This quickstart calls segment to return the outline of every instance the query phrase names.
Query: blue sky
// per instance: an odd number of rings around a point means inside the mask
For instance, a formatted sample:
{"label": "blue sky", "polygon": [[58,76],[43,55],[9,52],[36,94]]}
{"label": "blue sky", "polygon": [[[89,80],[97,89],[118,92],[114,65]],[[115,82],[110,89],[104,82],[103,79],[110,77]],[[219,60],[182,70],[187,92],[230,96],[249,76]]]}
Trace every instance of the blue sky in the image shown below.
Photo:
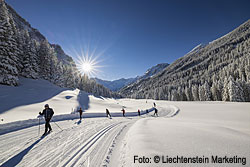
{"label": "blue sky", "polygon": [[65,52],[75,59],[77,58],[76,54],[82,50],[86,53],[87,49],[91,53],[98,57],[101,72],[96,73],[98,78],[110,80],[132,77],[143,74],[148,68],[159,63],[171,63],[191,50],[192,48],[201,43],[206,43],[224,35],[232,30],[250,18],[250,0],[229,1],[227,0],[212,0],[208,1],[194,0],[89,0],[6,0],[13,8],[35,28],[37,28],[42,34],[46,36],[50,43],[56,43],[61,45]]}

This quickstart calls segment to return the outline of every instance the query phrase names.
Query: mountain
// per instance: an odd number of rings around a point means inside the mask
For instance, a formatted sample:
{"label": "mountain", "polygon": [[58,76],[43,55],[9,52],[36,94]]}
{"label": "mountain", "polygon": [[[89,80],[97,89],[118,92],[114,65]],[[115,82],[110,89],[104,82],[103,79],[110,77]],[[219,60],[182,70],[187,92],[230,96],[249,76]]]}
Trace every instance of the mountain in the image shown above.
{"label": "mountain", "polygon": [[162,71],[150,78],[144,79],[129,85],[118,91],[126,97],[137,98],[145,98],[160,99],[178,101],[192,100],[199,101],[207,101],[211,100],[218,101],[250,101],[250,20],[248,20],[233,31],[215,40],[204,46],[200,45],[185,55],[174,62]]}
{"label": "mountain", "polygon": [[136,78],[129,78],[127,79],[123,78],[116,80],[111,81],[99,79],[100,78],[94,78],[94,79],[97,83],[102,85],[108,88],[113,91],[117,91],[121,89],[123,87],[131,83],[136,81],[137,80],[137,76]]}
{"label": "mountain", "polygon": [[167,63],[160,63],[162,64],[158,64],[152,67],[146,71],[144,75],[140,76],[137,80],[146,79],[152,77],[156,74],[160,72],[166,68],[169,64]]}
{"label": "mountain", "polygon": [[163,64],[158,64],[155,66],[154,66],[147,70],[145,74],[141,76],[138,76],[134,78],[129,78],[127,79],[123,78],[116,80],[111,81],[103,80],[98,78],[94,78],[95,81],[100,84],[108,88],[113,91],[118,91],[122,88],[128,85],[138,81],[138,80],[145,79],[151,77],[156,74],[163,70],[164,69],[170,64],[166,63],[161,63]]}
{"label": "mountain", "polygon": [[77,69],[75,63],[72,58],[64,52],[60,45],[56,44],[50,44],[46,38],[36,29],[32,27],[28,22],[16,13],[16,11],[3,0],[0,0],[0,72],[0,84],[15,86],[19,86],[19,77],[23,77],[35,79],[41,78],[49,81],[57,86],[71,88],[77,88],[99,96],[115,96],[117,95],[108,89],[85,76],[81,76],[79,71]]}

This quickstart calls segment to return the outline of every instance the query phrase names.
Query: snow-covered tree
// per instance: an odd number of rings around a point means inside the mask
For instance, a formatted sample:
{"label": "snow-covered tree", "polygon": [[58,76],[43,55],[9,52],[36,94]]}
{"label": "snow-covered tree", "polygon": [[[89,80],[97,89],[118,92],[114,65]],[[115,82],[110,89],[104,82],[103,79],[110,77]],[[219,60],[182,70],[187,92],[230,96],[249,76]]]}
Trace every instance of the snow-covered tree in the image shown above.
{"label": "snow-covered tree", "polygon": [[0,77],[0,84],[12,85],[14,86],[18,85],[18,60],[19,50],[17,45],[16,36],[15,38],[16,32],[15,27],[10,23],[14,21],[8,16],[8,15],[5,3],[2,1],[0,1],[0,72],[1,70]]}
{"label": "snow-covered tree", "polygon": [[194,101],[199,101],[200,100],[199,95],[199,89],[197,85],[196,84],[192,86],[192,93]]}
{"label": "snow-covered tree", "polygon": [[222,96],[222,100],[225,101],[229,101],[230,100],[229,93],[229,83],[227,78],[225,78],[223,86]]}
{"label": "snow-covered tree", "polygon": [[187,100],[188,101],[192,101],[193,100],[192,93],[191,89],[188,87],[185,88],[185,93]]}
{"label": "snow-covered tree", "polygon": [[172,89],[171,96],[171,100],[173,101],[177,101],[178,99],[178,94],[176,90],[177,89]]}
{"label": "snow-covered tree", "polygon": [[37,54],[36,46],[35,41],[31,39],[28,31],[26,29],[24,32],[24,39],[23,56],[23,63],[22,74],[24,77],[31,78],[35,79],[38,78],[38,58],[36,54]]}
{"label": "snow-covered tree", "polygon": [[38,51],[39,59],[39,68],[40,66],[39,74],[43,79],[48,80],[50,81],[51,79],[51,75],[50,77],[51,72],[52,60],[52,56],[53,52],[47,40],[45,40],[41,42],[39,52]]}
{"label": "snow-covered tree", "polygon": [[[132,90],[138,94],[139,98],[143,97],[145,94],[149,98],[154,98],[154,95],[150,95],[150,92],[157,88],[164,87],[175,87],[172,89],[168,89],[164,94],[171,95],[170,99],[179,100],[188,100],[219,100],[230,101],[228,88],[229,84],[228,80],[231,77],[247,92],[245,87],[250,81],[250,37],[249,35],[250,19],[230,33],[210,43],[205,46],[196,48],[181,58],[177,60],[157,75],[149,79],[140,81],[132,84],[122,89],[121,93],[129,96]],[[248,93],[243,94],[245,101],[250,101]],[[160,99],[165,99],[165,96],[160,96]],[[190,92],[191,92],[193,98],[190,99]],[[174,89],[178,94],[174,93]],[[182,95],[184,91],[185,95]],[[190,87],[190,83],[192,83]]]}
{"label": "snow-covered tree", "polygon": [[200,101],[210,101],[211,99],[211,93],[210,88],[207,82],[203,83],[205,84],[199,86],[199,93]]}
{"label": "snow-covered tree", "polygon": [[222,95],[221,97],[223,87],[221,83],[219,82],[221,81],[214,81],[211,88],[212,97],[214,101],[221,101],[222,99]]}
{"label": "snow-covered tree", "polygon": [[242,88],[236,81],[235,82],[231,76],[229,79],[228,92],[229,90],[229,97],[230,101],[239,102],[245,101],[244,98],[244,93]]}

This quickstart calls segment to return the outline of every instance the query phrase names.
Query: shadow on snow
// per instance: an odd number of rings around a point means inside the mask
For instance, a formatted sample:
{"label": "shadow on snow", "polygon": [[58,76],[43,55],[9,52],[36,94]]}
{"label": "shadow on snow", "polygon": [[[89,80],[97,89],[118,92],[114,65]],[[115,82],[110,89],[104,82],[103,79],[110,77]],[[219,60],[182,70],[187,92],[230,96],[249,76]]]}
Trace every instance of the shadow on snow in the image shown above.
{"label": "shadow on snow", "polygon": [[28,147],[13,157],[11,158],[1,165],[1,167],[6,167],[17,166],[18,164],[19,163],[20,163],[25,155],[37,144],[45,137],[41,137]]}
{"label": "shadow on snow", "polygon": [[62,88],[54,85],[48,81],[40,79],[37,80],[24,78],[20,78],[20,86],[16,87],[3,85],[0,85],[0,93],[1,91],[0,98],[1,104],[5,104],[4,105],[0,105],[0,114],[2,114],[7,111],[13,108],[26,105],[38,103],[45,101],[59,94],[63,91],[67,90],[69,89]]}

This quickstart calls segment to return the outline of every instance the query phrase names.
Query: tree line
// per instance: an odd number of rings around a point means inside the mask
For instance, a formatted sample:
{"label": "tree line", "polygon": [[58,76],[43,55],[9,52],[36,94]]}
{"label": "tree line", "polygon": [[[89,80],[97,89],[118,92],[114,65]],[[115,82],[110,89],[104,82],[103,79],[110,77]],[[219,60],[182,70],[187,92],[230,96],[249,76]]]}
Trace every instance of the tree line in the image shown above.
{"label": "tree line", "polygon": [[73,59],[65,54],[59,45],[50,44],[45,37],[40,34],[38,30],[34,29],[9,6],[4,1],[0,1],[0,71],[1,69],[0,78],[0,84],[14,86],[18,86],[19,82],[19,77],[23,77],[35,79],[41,78],[49,81],[61,87],[72,88],[78,88],[80,89],[98,96],[110,97],[119,95],[112,92],[108,89],[85,76],[82,76],[77,68]]}
{"label": "tree line", "polygon": [[120,93],[128,97],[139,98],[179,101],[227,101],[250,102],[250,21],[249,19],[248,21],[230,33],[204,46],[194,52],[189,53],[183,57],[177,60],[169,66],[162,72],[149,79],[143,80],[137,83],[134,83],[122,89]]}

